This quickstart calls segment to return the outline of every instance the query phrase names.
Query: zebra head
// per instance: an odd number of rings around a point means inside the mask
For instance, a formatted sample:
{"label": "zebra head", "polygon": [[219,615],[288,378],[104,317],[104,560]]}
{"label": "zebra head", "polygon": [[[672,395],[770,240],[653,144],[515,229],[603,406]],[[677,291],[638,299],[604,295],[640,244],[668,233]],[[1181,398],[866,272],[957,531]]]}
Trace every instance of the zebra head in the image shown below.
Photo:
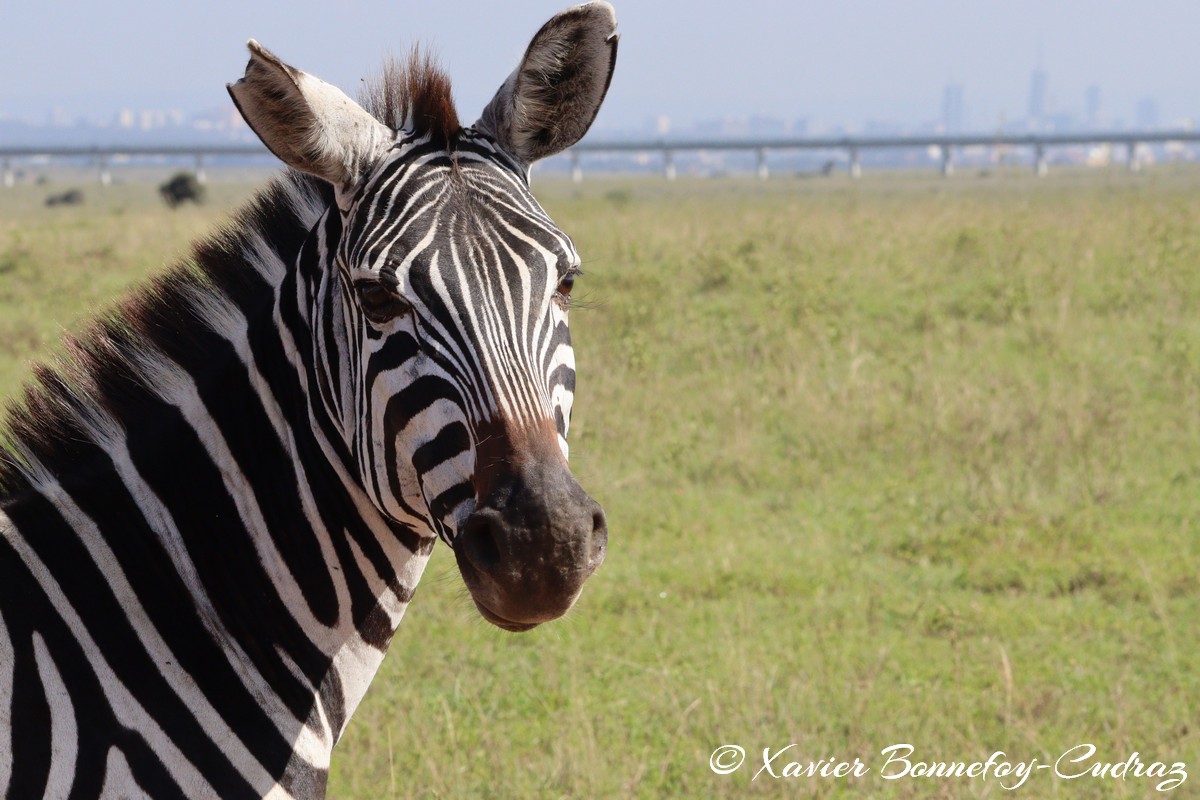
{"label": "zebra head", "polygon": [[247,74],[229,89],[242,114],[264,143],[286,164],[332,184],[334,202],[312,231],[297,264],[300,297],[307,297],[320,409],[343,436],[367,495],[390,522],[450,543],[467,587],[484,618],[507,630],[525,630],[566,613],[604,557],[608,534],[602,509],[581,487],[567,467],[567,432],[576,379],[568,328],[568,305],[581,260],[571,242],[528,192],[529,170],[534,162],[573,146],[589,128],[607,91],[616,56],[615,13],[608,3],[597,2],[565,10],[544,25],[474,126],[459,126],[446,79],[426,58],[388,69],[361,106],[334,87],[288,65],[251,40]]}

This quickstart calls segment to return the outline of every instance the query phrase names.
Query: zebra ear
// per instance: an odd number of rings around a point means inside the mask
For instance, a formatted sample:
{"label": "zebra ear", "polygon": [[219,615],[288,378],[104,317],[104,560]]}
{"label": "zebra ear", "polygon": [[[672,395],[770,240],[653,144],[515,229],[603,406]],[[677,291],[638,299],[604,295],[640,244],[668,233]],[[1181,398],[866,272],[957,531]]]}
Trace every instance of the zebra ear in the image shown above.
{"label": "zebra ear", "polygon": [[549,20],[535,35],[518,67],[509,77],[485,109],[476,127],[493,136],[506,151],[527,166],[540,159],[559,153],[579,141],[591,126],[609,87],[615,63],[618,39],[615,11],[608,2],[592,2],[565,10]]}
{"label": "zebra ear", "polygon": [[391,138],[391,131],[336,87],[286,64],[255,41],[249,40],[250,59],[243,78],[226,86],[241,115],[266,147],[290,167],[318,176],[343,189],[354,185]]}

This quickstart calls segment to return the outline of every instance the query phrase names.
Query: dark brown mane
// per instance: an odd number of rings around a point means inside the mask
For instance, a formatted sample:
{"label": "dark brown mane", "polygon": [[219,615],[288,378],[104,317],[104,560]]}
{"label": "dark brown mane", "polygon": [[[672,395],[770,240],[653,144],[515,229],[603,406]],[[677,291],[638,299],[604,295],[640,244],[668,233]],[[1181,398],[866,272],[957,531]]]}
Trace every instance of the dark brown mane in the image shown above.
{"label": "dark brown mane", "polygon": [[448,141],[454,137],[461,128],[453,100],[450,80],[431,55],[415,46],[404,61],[391,57],[387,58],[379,74],[365,82],[359,99],[364,108],[381,122],[396,130],[409,127],[418,135],[432,134],[436,138]]}

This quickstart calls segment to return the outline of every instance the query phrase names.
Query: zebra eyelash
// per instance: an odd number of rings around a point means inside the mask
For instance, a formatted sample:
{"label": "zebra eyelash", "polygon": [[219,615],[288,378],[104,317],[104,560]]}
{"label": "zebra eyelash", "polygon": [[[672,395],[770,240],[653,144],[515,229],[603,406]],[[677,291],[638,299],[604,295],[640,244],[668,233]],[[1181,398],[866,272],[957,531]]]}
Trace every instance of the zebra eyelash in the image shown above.
{"label": "zebra eyelash", "polygon": [[564,311],[568,310],[571,306],[572,301],[571,296],[574,285],[576,279],[584,274],[582,270],[578,267],[570,267],[560,279],[556,287],[554,294],[554,299]]}

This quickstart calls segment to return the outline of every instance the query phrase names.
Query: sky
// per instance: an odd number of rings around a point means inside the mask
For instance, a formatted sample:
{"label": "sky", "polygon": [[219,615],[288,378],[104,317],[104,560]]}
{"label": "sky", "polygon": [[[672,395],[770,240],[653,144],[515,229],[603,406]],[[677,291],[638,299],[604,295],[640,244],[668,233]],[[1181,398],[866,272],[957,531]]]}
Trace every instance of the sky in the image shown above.
{"label": "sky", "polygon": [[[940,118],[944,85],[962,84],[967,127],[982,131],[1026,115],[1031,74],[1039,62],[1047,75],[1050,110],[1082,115],[1088,86],[1100,88],[1102,119],[1132,124],[1139,99],[1155,98],[1161,123],[1200,118],[1200,0],[855,0],[768,2],[761,0],[615,0],[621,38],[616,74],[596,130],[635,129],[664,114],[676,130],[706,119],[759,116],[857,126],[871,119],[912,125]],[[0,115],[42,121],[54,107],[71,117],[109,117],[121,108],[202,111],[226,105],[225,83],[239,78],[246,60],[245,40],[254,37],[286,61],[354,93],[387,53],[403,53],[415,41],[432,45],[453,79],[461,118],[472,121],[517,62],[534,31],[564,4],[553,0],[421,0],[342,0],[338,2],[215,0],[187,4],[131,0],[103,3],[50,0],[0,0]]]}

